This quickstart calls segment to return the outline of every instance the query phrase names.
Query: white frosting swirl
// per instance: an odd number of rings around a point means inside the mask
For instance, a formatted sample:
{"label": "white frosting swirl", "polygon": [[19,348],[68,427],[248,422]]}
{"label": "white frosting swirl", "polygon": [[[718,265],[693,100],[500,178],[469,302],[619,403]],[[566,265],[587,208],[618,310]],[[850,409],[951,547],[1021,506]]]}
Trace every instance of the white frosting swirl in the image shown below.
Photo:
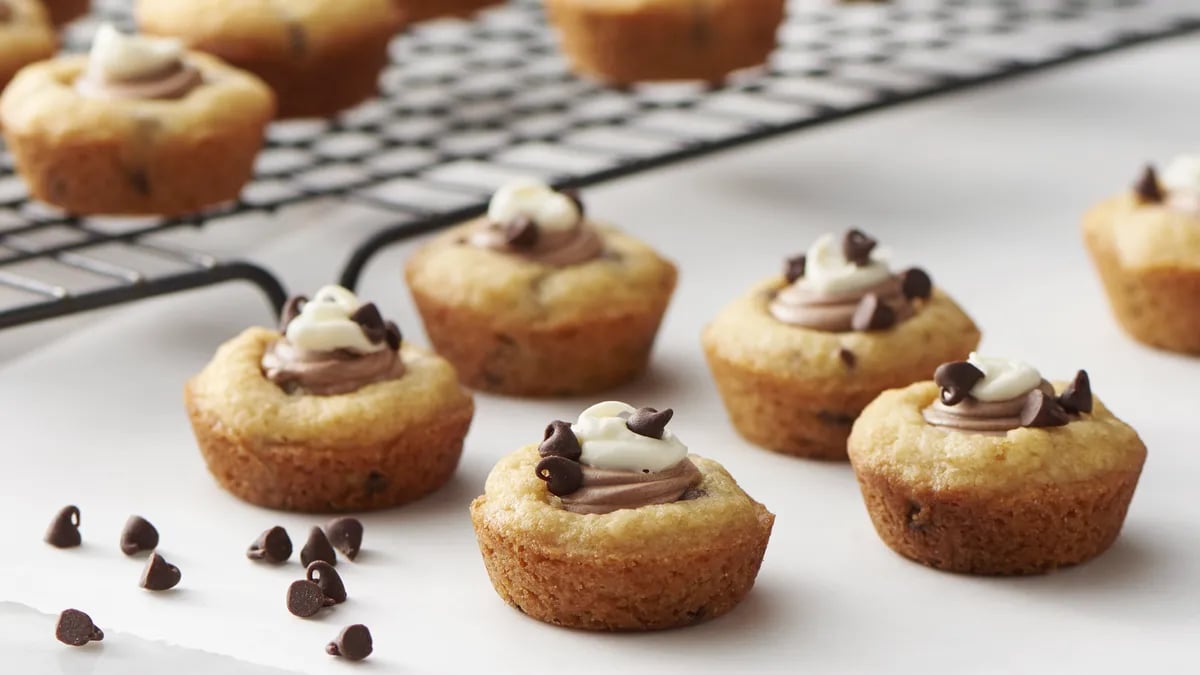
{"label": "white frosting swirl", "polygon": [[1167,165],[1161,176],[1160,181],[1167,192],[1167,201],[1170,206],[1179,210],[1200,212],[1200,154],[1179,156]]}
{"label": "white frosting swirl", "polygon": [[824,294],[841,293],[852,293],[877,286],[887,280],[892,275],[886,263],[879,252],[873,252],[868,264],[860,266],[849,261],[845,258],[838,241],[833,234],[825,234],[817,239],[806,253],[804,276],[796,280],[795,284],[798,288]]}
{"label": "white frosting swirl", "polygon": [[366,336],[361,326],[349,318],[363,305],[354,293],[340,286],[330,285],[322,288],[302,307],[300,313],[291,320],[286,328],[286,336],[289,343],[302,350],[317,352],[327,352],[344,349],[363,354],[380,351],[387,347],[386,341],[372,343]]}
{"label": "white frosting swirl", "polygon": [[637,410],[624,402],[608,401],[593,405],[582,412],[572,430],[580,442],[582,452],[579,462],[600,469],[627,471],[658,472],[672,467],[687,457],[688,449],[673,434],[669,429],[664,430],[662,439],[657,439],[637,434],[627,427],[627,418]]}
{"label": "white frosting swirl", "polygon": [[1042,377],[1038,370],[1022,362],[1009,359],[982,356],[972,351],[968,358],[968,362],[983,372],[984,376],[969,392],[971,397],[981,402],[993,402],[1010,400],[1024,395],[1041,385]]}
{"label": "white frosting swirl", "polygon": [[489,204],[488,217],[492,222],[507,223],[521,216],[529,218],[540,228],[553,231],[567,231],[576,226],[582,217],[581,213],[575,201],[568,196],[535,179],[517,179],[503,186],[495,192]]}
{"label": "white frosting swirl", "polygon": [[89,58],[89,69],[111,81],[131,81],[154,76],[169,70],[179,63],[183,54],[182,42],[175,39],[123,34],[111,24],[106,23],[100,26],[95,35]]}

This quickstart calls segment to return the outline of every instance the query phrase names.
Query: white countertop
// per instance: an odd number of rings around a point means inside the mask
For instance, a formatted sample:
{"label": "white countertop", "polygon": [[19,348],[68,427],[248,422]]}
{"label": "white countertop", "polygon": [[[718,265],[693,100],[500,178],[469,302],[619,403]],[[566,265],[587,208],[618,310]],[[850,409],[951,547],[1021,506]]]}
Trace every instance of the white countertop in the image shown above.
{"label": "white countertop", "polygon": [[[574,416],[589,400],[526,402],[481,396],[460,471],[446,489],[412,506],[366,517],[366,551],[358,562],[338,565],[352,599],[318,619],[298,620],[283,609],[286,585],[303,574],[297,562],[273,570],[245,560],[245,545],[270,524],[286,525],[298,547],[314,517],[260,511],[223,493],[205,473],[181,407],[181,383],[207,361],[218,344],[249,324],[271,322],[263,300],[247,287],[229,286],[157,300],[98,316],[0,335],[0,417],[4,428],[0,499],[7,548],[0,560],[0,598],[53,614],[68,606],[86,610],[110,635],[102,645],[72,651],[53,642],[49,619],[0,603],[0,646],[8,673],[162,672],[262,673],[268,665],[296,672],[340,673],[350,666],[323,655],[323,647],[346,623],[368,623],[376,638],[376,654],[359,667],[376,672],[816,672],[1184,672],[1196,663],[1200,622],[1200,507],[1193,482],[1200,469],[1193,427],[1200,394],[1200,361],[1144,349],[1118,332],[1078,238],[1078,219],[1085,207],[1132,182],[1144,161],[1200,148],[1198,133],[1200,40],[1184,39],[1127,52],[1035,77],[935,100],[739,150],[588,191],[589,211],[637,233],[681,263],[681,283],[648,376],[612,394],[636,404],[675,407],[674,429],[695,451],[719,460],[779,517],[757,586],[741,607],[724,617],[692,628],[651,634],[598,635],[544,626],[506,607],[489,587],[465,508],[497,457],[536,437],[548,419]],[[975,578],[935,572],[893,555],[872,532],[848,465],[811,463],[770,454],[742,442],[728,424],[698,348],[698,331],[720,307],[827,229],[863,228],[896,252],[899,263],[919,263],[967,308],[984,330],[984,350],[1026,359],[1059,378],[1087,367],[1099,397],[1142,433],[1151,453],[1122,537],[1106,555],[1081,567],[1027,580]],[[354,240],[388,215],[327,201],[288,210],[273,224],[243,223],[221,235],[222,246],[273,266],[294,290],[310,290],[333,277]],[[155,596],[135,587],[142,563],[125,559],[116,548],[118,530],[131,512],[147,516],[162,532],[161,552],[184,571],[179,589]],[[424,340],[399,273],[409,245],[393,248],[369,268],[362,288],[418,342]],[[83,508],[84,548],[59,552],[39,542],[52,513],[68,502]],[[147,639],[238,658],[255,666],[163,647]]]}

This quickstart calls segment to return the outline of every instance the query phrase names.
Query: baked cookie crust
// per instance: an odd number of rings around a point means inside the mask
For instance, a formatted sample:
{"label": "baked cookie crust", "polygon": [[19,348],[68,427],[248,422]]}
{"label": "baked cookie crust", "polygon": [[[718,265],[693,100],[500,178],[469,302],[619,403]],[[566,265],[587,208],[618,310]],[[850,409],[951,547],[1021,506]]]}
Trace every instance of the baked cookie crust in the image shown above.
{"label": "baked cookie crust", "polygon": [[18,71],[27,65],[53,56],[57,48],[57,37],[53,29],[48,13],[37,0],[6,0],[12,15],[9,21],[0,23],[0,92],[4,89]]}

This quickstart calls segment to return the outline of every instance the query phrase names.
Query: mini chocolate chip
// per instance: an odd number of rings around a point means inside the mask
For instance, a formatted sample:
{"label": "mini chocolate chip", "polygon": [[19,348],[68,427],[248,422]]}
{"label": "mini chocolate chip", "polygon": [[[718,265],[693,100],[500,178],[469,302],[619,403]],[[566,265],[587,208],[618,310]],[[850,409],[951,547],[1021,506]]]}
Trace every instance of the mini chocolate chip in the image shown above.
{"label": "mini chocolate chip", "polygon": [[395,350],[399,350],[403,339],[401,331],[393,321],[387,321],[385,329],[385,338],[390,349]]}
{"label": "mini chocolate chip", "polygon": [[331,604],[324,595],[318,584],[307,579],[302,579],[293,582],[289,587],[287,592],[286,603],[288,611],[296,616],[306,618],[314,615],[323,608]]}
{"label": "mini chocolate chip", "polygon": [[826,410],[821,410],[817,412],[817,418],[825,425],[837,427],[851,427],[854,423],[857,417],[855,414]]}
{"label": "mini chocolate chip", "polygon": [[539,455],[543,457],[554,456],[563,457],[573,461],[578,460],[581,455],[581,446],[569,423],[561,420],[554,420],[546,428],[543,441],[538,447]]}
{"label": "mini chocolate chip", "polygon": [[886,329],[894,325],[896,320],[896,315],[894,310],[884,302],[874,293],[868,293],[862,297],[851,319],[851,327],[857,331],[881,330]]}
{"label": "mini chocolate chip", "polygon": [[78,529],[81,523],[81,514],[78,506],[70,505],[60,510],[48,528],[44,537],[45,542],[58,548],[66,548],[81,546],[81,535]]}
{"label": "mini chocolate chip", "polygon": [[846,367],[852,369],[856,366],[857,358],[853,351],[843,347],[837,352],[839,357]]}
{"label": "mini chocolate chip", "polygon": [[1068,414],[1056,400],[1040,389],[1035,389],[1029,393],[1020,413],[1020,422],[1023,427],[1054,427],[1066,425],[1070,420]]}
{"label": "mini chocolate chip", "polygon": [[389,484],[387,477],[377,470],[371,470],[366,478],[364,485],[364,489],[369,496],[383,491],[387,489]]}
{"label": "mini chocolate chip", "polygon": [[159,553],[155,552],[150,555],[140,581],[140,586],[145,589],[153,591],[164,591],[174,587],[181,581],[181,573],[178,567],[169,563]]}
{"label": "mini chocolate chip", "polygon": [[1153,165],[1148,164],[1145,168],[1143,173],[1134,187],[1135,194],[1139,202],[1146,204],[1156,204],[1161,203],[1165,200],[1165,195],[1155,169]]}
{"label": "mini chocolate chip", "polygon": [[575,205],[581,217],[586,216],[586,210],[579,190],[572,188],[568,188],[559,191],[564,195],[570,199]]}
{"label": "mini chocolate chip", "polygon": [[945,405],[955,405],[966,399],[970,391],[978,382],[984,378],[984,373],[971,363],[963,361],[943,363],[935,370],[934,381],[941,389],[940,399]]}
{"label": "mini chocolate chip", "polygon": [[626,423],[628,429],[639,435],[656,439],[662,439],[666,427],[673,415],[673,410],[669,408],[661,411],[648,407],[643,407],[636,410],[629,418]]}
{"label": "mini chocolate chip", "polygon": [[155,527],[148,520],[136,515],[131,515],[127,521],[122,532],[120,542],[120,548],[125,555],[130,556],[146,551],[151,551],[157,547],[159,540],[159,535]]}
{"label": "mini chocolate chip", "polygon": [[324,596],[335,604],[340,604],[348,598],[342,579],[333,566],[321,560],[316,560],[307,566],[306,573],[306,579],[316,583]]}
{"label": "mini chocolate chip", "polygon": [[368,628],[360,623],[344,628],[335,640],[326,646],[326,652],[333,656],[338,656],[353,661],[360,661],[370,655],[373,650],[373,640]]}
{"label": "mini chocolate chip", "polygon": [[246,553],[247,557],[253,560],[262,560],[272,563],[281,563],[287,560],[293,552],[293,545],[284,527],[274,526],[261,534],[249,547]]}
{"label": "mini chocolate chip", "polygon": [[1070,413],[1091,413],[1093,409],[1093,398],[1090,386],[1090,378],[1085,370],[1079,370],[1073,380],[1058,398],[1059,404]]}
{"label": "mini chocolate chip", "polygon": [[906,298],[911,299],[927,299],[931,297],[933,286],[932,281],[928,274],[923,270],[916,267],[908,269],[901,273],[901,283],[902,291]]}
{"label": "mini chocolate chip", "polygon": [[806,269],[806,256],[802,254],[785,260],[784,273],[786,281],[790,284],[803,277]]}
{"label": "mini chocolate chip", "polygon": [[877,241],[857,229],[851,229],[844,235],[842,250],[846,260],[858,266],[867,265],[870,261],[870,255],[876,246]]}
{"label": "mini chocolate chip", "polygon": [[514,248],[527,249],[535,246],[540,236],[539,228],[535,222],[525,216],[520,216],[503,225],[506,243]]}
{"label": "mini chocolate chip", "polygon": [[386,338],[387,331],[385,323],[375,303],[367,303],[360,306],[349,318],[360,326],[368,340],[373,343],[383,342]]}
{"label": "mini chocolate chip", "polygon": [[81,646],[93,641],[101,641],[105,638],[103,631],[96,626],[88,614],[76,609],[66,609],[59,614],[55,629],[55,636],[58,641],[71,646]]}
{"label": "mini chocolate chip", "polygon": [[312,561],[322,560],[332,565],[336,565],[336,555],[332,546],[324,532],[318,527],[313,526],[308,538],[300,553],[301,563],[307,567]]}
{"label": "mini chocolate chip", "polygon": [[308,297],[301,295],[297,295],[289,298],[283,308],[280,319],[280,332],[286,332],[287,327],[294,318],[299,315],[304,306],[308,301]]}
{"label": "mini chocolate chip", "polygon": [[361,521],[351,517],[342,517],[328,523],[325,529],[328,538],[333,546],[351,560],[356,558],[361,548],[364,530]]}
{"label": "mini chocolate chip", "polygon": [[583,478],[581,466],[576,462],[560,456],[549,456],[540,460],[535,469],[538,478],[547,482],[547,488],[554,495],[561,496],[573,493],[581,487]]}

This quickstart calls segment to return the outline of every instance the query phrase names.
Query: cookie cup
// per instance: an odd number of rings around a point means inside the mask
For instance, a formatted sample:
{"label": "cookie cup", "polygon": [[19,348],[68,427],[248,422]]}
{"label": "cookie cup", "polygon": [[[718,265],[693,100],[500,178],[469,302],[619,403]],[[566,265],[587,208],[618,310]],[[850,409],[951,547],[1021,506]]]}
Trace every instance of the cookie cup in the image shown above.
{"label": "cookie cup", "polygon": [[0,23],[0,90],[3,90],[19,70],[29,64],[51,57],[57,49],[57,38],[47,12],[37,0],[6,0],[12,15],[8,21]]}
{"label": "cookie cup", "polygon": [[419,250],[408,262],[405,276],[429,337],[438,352],[453,363],[464,383],[476,389],[518,396],[561,396],[598,392],[629,381],[645,370],[662,317],[674,290],[677,274],[675,266],[644,244],[612,228],[596,224],[606,250],[600,257],[580,264],[558,267],[463,243],[468,232],[479,226],[477,221],[454,228]]}
{"label": "cookie cup", "polygon": [[488,476],[484,495],[471,502],[470,511],[487,571],[498,594],[511,606],[538,620],[567,627],[615,631],[663,629],[688,625],[727,613],[749,592],[758,574],[775,516],[744,493],[723,467],[713,461],[690,455],[703,477],[696,498],[597,515],[569,513],[534,474],[539,458],[536,445],[529,445],[502,459]]}
{"label": "cookie cup", "polygon": [[185,385],[185,404],[200,450],[217,482],[239,498],[264,507],[305,512],[359,511],[402,505],[434,491],[447,482],[457,466],[474,408],[471,396],[461,388],[450,365],[432,353],[405,343],[400,351],[407,370],[401,378],[368,385],[352,393],[332,396],[289,395],[263,375],[260,364],[265,349],[281,336],[274,331],[253,327],[220,347],[212,361]]}
{"label": "cookie cup", "polygon": [[90,0],[40,0],[44,6],[54,26],[61,26],[87,14],[90,9]]}
{"label": "cookie cup", "polygon": [[406,20],[410,23],[445,17],[457,17],[466,18],[487,7],[502,4],[504,0],[395,0],[396,4],[400,7]]}
{"label": "cookie cup", "polygon": [[785,0],[710,0],[698,3],[681,0],[544,0],[549,17],[559,31],[562,48],[576,71],[608,83],[620,85],[644,81],[687,79],[720,82],[733,71],[763,64],[776,45],[776,33],[784,15]]}
{"label": "cookie cup", "polygon": [[1104,202],[1086,213],[1083,224],[1084,239],[1099,274],[1114,314],[1122,328],[1136,340],[1157,348],[1192,354],[1200,354],[1200,214],[1193,214],[1161,206],[1138,204],[1132,195],[1123,195]]}
{"label": "cookie cup", "polygon": [[[965,432],[927,424],[920,412],[939,396],[939,388],[930,381],[886,392],[868,406],[855,424],[849,442],[849,455],[874,527],[883,541],[901,555],[941,570],[984,575],[1036,574],[1087,561],[1108,549],[1120,532],[1146,456],[1146,448],[1136,433],[1096,400],[1093,411],[1060,428],[1016,428],[1001,435]],[[1055,383],[1060,393],[1064,383]]]}
{"label": "cookie cup", "polygon": [[278,101],[279,118],[327,117],[377,95],[379,76],[389,61],[388,44],[403,25],[402,15],[394,0],[290,0],[284,4],[271,0],[138,0],[135,11],[139,26],[144,33],[178,38],[194,49],[210,53],[257,75],[271,87]]}
{"label": "cookie cup", "polygon": [[780,322],[767,309],[773,294],[784,286],[782,277],[762,282],[748,294],[728,305],[703,331],[702,342],[707,360],[733,425],[745,439],[770,450],[799,457],[828,460],[846,460],[846,443],[852,424],[866,405],[884,390],[926,379],[941,363],[965,359],[978,343],[981,334],[970,318],[947,295],[937,289],[913,317],[888,330],[835,333],[804,328]]}
{"label": "cookie cup", "polygon": [[252,174],[255,158],[263,142],[264,129],[274,113],[273,95],[258,79],[205,54],[189,53],[186,59],[202,73],[204,82],[178,100],[101,100],[83,97],[73,85],[88,63],[84,56],[67,56],[35,64],[21,71],[0,98],[0,113],[5,139],[32,196],[76,214],[182,215],[237,198]]}

